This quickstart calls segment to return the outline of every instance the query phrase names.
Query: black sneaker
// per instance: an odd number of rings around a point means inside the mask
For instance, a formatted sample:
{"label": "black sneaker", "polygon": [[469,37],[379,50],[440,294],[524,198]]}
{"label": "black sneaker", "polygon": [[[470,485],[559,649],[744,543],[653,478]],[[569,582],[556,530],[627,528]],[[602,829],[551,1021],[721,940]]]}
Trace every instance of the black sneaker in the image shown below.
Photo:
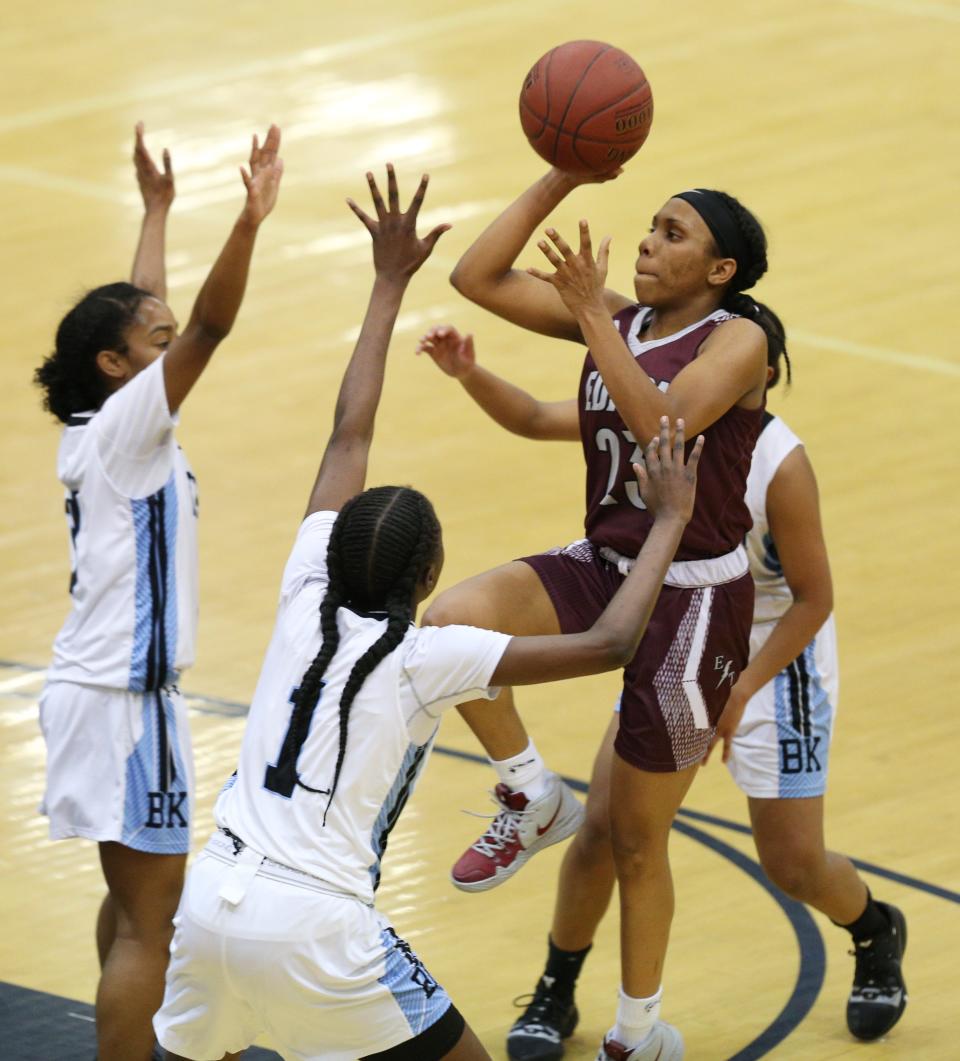
{"label": "black sneaker", "polygon": [[901,963],[907,941],[906,922],[901,910],[889,904],[877,901],[878,906],[888,918],[891,927],[872,938],[855,943],[852,953],[856,961],[853,985],[846,1011],[848,1029],[858,1040],[871,1041],[881,1037],[895,1025],[905,1009],[908,999],[906,985],[902,974]]}
{"label": "black sneaker", "polygon": [[507,1037],[507,1052],[511,1061],[557,1061],[565,1054],[562,1040],[571,1036],[578,1022],[579,1016],[573,997],[566,1000],[552,993],[542,977],[533,996],[522,996],[515,1000],[515,1005],[526,1007],[523,1013],[514,1023]]}

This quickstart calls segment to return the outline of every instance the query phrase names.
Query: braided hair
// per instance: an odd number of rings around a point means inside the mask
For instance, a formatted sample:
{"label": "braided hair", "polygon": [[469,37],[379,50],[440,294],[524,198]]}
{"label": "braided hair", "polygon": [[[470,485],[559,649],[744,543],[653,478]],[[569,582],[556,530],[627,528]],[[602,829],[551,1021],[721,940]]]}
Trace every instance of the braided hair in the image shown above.
{"label": "braided hair", "polygon": [[329,790],[312,788],[303,782],[296,771],[296,759],[289,762],[293,783],[308,791],[328,796],[323,822],[335,795],[346,752],[349,716],[354,699],[371,671],[402,642],[414,615],[413,594],[437,556],[440,544],[440,525],[429,499],[414,489],[390,486],[369,489],[346,502],[332,529],[327,556],[329,584],[319,610],[323,644],[294,692],[290,736],[296,748],[302,747],[322,689],[324,675],[340,644],[336,613],[342,605],[360,611],[386,611],[387,630],[356,661],[341,693],[339,708],[339,747],[333,780]]}
{"label": "braided hair", "polygon": [[141,303],[145,298],[154,297],[147,291],[125,282],[118,282],[92,289],[69,311],[60,323],[56,332],[55,349],[34,372],[34,382],[44,390],[43,406],[65,424],[73,414],[99,408],[109,395],[109,389],[96,363],[97,354],[103,350],[112,350],[122,354],[128,352],[124,334],[134,322]]}

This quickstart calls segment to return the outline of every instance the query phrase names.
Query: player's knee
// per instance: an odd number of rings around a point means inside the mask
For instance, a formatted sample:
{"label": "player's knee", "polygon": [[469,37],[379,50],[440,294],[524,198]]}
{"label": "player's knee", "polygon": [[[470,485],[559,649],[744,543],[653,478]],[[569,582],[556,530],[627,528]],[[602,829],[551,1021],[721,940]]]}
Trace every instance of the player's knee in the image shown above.
{"label": "player's knee", "polygon": [[621,881],[639,878],[661,871],[667,865],[666,844],[658,838],[640,830],[634,831],[615,828],[611,832],[611,844],[618,877]]}
{"label": "player's knee", "polygon": [[768,879],[789,897],[803,901],[815,894],[820,858],[816,850],[808,850],[801,846],[784,846],[766,852],[760,851],[761,863]]}
{"label": "player's knee", "polygon": [[594,864],[602,861],[609,862],[613,856],[612,852],[611,833],[608,816],[601,813],[592,813],[588,804],[587,814],[573,841],[578,858],[583,862]]}
{"label": "player's knee", "polygon": [[175,865],[167,865],[165,860],[158,863],[151,877],[140,881],[136,886],[124,888],[119,894],[111,892],[116,911],[118,936],[152,946],[168,946],[173,934],[173,919],[177,910],[182,889],[182,865],[179,871]]}
{"label": "player's knee", "polygon": [[150,950],[168,950],[174,931],[173,920],[174,911],[167,916],[167,910],[149,910],[138,909],[131,913],[121,911],[118,915],[116,935],[118,939],[134,942],[141,946]]}

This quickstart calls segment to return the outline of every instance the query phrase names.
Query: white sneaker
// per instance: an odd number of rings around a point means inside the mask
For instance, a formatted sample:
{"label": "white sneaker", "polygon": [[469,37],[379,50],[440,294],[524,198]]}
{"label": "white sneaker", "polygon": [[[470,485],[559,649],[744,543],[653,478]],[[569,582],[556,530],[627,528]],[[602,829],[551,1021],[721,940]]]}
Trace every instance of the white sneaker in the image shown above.
{"label": "white sneaker", "polygon": [[632,1048],[628,1049],[612,1038],[612,1030],[605,1037],[597,1055],[596,1061],[680,1061],[684,1056],[684,1046],[681,1034],[674,1026],[662,1021],[657,1021],[648,1037],[640,1044]]}
{"label": "white sneaker", "polygon": [[522,791],[513,791],[502,782],[497,785],[492,795],[501,808],[484,834],[458,860],[451,870],[451,880],[456,887],[466,891],[488,890],[502,883],[519,870],[524,863],[537,852],[568,837],[576,831],[584,817],[584,808],[568,785],[556,774],[548,771],[545,792],[531,802]]}

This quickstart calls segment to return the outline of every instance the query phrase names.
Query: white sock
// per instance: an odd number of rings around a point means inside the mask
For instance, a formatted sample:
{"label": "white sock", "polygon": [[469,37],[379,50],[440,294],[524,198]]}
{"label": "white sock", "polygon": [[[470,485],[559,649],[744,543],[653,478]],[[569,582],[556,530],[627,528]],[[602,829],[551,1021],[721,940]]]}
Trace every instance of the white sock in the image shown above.
{"label": "white sock", "polygon": [[648,1036],[659,1018],[662,994],[662,986],[650,998],[638,998],[627,995],[621,985],[615,1026],[612,1037],[620,1044],[629,1049],[641,1044]]}
{"label": "white sock", "polygon": [[546,766],[531,739],[523,752],[504,760],[490,760],[501,782],[505,784],[513,791],[522,791],[531,802],[544,792],[546,785]]}

